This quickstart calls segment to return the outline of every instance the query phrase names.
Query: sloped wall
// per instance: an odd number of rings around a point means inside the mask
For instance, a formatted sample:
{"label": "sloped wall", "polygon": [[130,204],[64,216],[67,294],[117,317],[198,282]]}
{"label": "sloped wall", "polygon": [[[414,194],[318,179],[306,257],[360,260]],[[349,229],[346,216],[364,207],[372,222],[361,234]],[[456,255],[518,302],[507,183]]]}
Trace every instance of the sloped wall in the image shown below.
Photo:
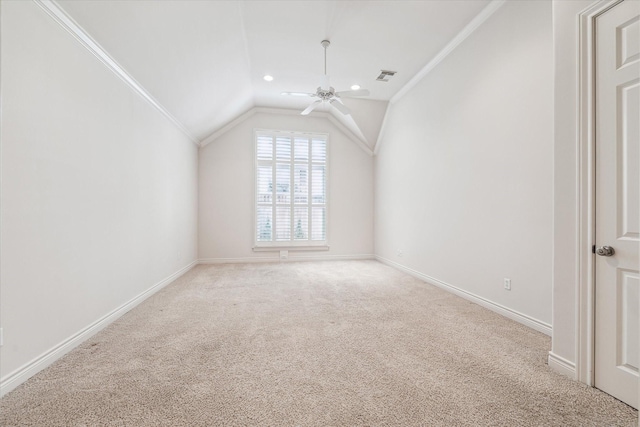
{"label": "sloped wall", "polygon": [[3,392],[53,360],[64,345],[101,319],[197,259],[197,147],[156,110],[138,96],[33,2],[1,2],[1,67],[2,114],[1,145],[1,228],[0,323],[4,332],[4,344],[0,349],[0,362]]}
{"label": "sloped wall", "polygon": [[373,253],[373,158],[325,118],[308,116],[258,113],[249,118],[201,149],[199,169],[199,258],[207,262],[236,262],[278,259],[278,252],[254,252],[254,139],[254,129],[266,129],[329,133],[328,186],[328,242],[330,247],[329,251],[291,251],[289,259],[304,257],[308,259],[354,257],[370,257]]}
{"label": "sloped wall", "polygon": [[[375,163],[375,247],[376,255],[476,297],[549,333],[551,324],[553,181],[553,61],[551,1],[519,1],[507,2],[408,93],[390,107],[386,128]],[[511,278],[511,292],[504,289],[503,278]]]}

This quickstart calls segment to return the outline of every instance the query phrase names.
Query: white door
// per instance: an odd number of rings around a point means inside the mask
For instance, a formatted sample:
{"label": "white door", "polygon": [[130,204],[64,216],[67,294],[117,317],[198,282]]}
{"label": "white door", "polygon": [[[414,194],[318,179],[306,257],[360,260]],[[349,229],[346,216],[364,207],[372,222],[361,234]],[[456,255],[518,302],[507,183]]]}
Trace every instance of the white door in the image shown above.
{"label": "white door", "polygon": [[[595,110],[596,136],[595,158],[596,214],[595,232],[597,253],[595,257],[595,386],[638,409],[638,384],[640,360],[639,337],[640,278],[639,274],[640,220],[640,126],[640,0],[626,0],[596,18]],[[607,253],[608,247],[613,248],[614,254]]]}

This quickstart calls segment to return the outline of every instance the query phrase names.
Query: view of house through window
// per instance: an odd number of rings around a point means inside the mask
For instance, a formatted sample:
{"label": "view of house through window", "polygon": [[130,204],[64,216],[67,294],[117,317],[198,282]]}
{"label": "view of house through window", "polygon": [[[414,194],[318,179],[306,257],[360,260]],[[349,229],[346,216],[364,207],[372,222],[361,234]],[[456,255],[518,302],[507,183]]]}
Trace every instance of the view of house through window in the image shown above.
{"label": "view of house through window", "polygon": [[256,246],[305,246],[326,245],[326,229],[327,207],[326,192],[327,170],[327,136],[287,132],[258,131],[256,135]]}

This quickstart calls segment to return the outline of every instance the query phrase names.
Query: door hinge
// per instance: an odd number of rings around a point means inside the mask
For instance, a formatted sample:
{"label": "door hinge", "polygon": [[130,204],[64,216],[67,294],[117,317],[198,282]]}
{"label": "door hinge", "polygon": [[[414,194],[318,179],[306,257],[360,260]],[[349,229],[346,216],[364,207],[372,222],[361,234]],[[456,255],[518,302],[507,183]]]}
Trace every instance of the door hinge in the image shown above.
{"label": "door hinge", "polygon": [[596,245],[592,245],[592,253],[595,254],[596,252]]}

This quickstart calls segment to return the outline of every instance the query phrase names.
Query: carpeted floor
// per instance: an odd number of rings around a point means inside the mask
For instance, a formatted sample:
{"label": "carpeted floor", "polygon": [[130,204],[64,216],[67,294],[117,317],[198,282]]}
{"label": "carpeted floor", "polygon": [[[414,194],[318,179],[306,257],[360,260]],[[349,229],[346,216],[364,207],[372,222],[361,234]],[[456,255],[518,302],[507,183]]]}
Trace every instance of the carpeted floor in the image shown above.
{"label": "carpeted floor", "polygon": [[0,426],[227,426],[240,425],[287,426],[637,426],[637,411],[605,394],[554,373],[545,365],[551,340],[544,335],[374,261],[198,266],[181,278],[0,400]]}

